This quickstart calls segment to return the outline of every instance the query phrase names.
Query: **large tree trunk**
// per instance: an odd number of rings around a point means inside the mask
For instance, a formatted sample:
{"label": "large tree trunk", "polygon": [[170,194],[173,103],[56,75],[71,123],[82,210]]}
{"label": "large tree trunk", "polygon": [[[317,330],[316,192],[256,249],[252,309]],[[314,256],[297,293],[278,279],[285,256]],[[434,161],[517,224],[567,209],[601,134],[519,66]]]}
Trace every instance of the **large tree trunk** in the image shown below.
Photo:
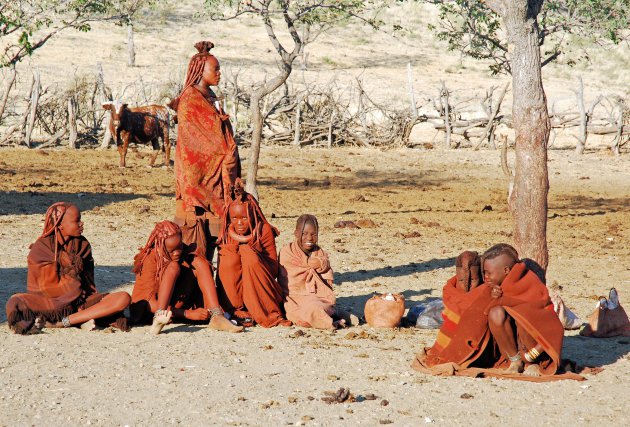
{"label": "large tree trunk", "polygon": [[134,37],[133,27],[131,23],[127,25],[128,48],[128,57],[127,66],[132,67],[136,66],[135,65],[135,51],[134,40],[133,35]]}
{"label": "large tree trunk", "polygon": [[249,156],[249,160],[246,181],[245,190],[252,195],[258,200],[258,195],[256,183],[260,150],[262,139],[263,121],[263,117],[261,109],[261,102],[264,98],[286,82],[291,72],[291,66],[285,64],[282,74],[277,76],[253,92],[250,98],[250,111],[253,129],[252,136],[251,152]]}
{"label": "large tree trunk", "polygon": [[259,96],[255,95],[251,97],[250,104],[250,111],[253,129],[252,134],[251,151],[249,157],[248,167],[245,190],[257,199],[259,197],[256,184],[259,158],[262,139],[262,135],[263,119],[260,104],[261,100]]}
{"label": "large tree trunk", "polygon": [[512,53],[511,66],[513,82],[513,121],[516,139],[515,152],[515,185],[510,201],[510,208],[513,217],[514,242],[521,258],[533,260],[542,268],[543,277],[548,265],[548,253],[546,233],[548,204],[547,199],[549,185],[547,165],[547,147],[550,131],[550,122],[545,94],[542,83],[540,50],[536,17],[542,6],[543,0],[505,0],[502,12]]}

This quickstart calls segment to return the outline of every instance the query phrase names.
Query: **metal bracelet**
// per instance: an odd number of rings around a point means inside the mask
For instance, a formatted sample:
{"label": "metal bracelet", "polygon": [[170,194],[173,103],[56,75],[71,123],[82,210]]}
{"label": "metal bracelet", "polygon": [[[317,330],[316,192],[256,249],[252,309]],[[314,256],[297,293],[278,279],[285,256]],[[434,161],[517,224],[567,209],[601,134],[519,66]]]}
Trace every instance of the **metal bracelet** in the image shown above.
{"label": "metal bracelet", "polygon": [[69,317],[63,317],[61,321],[64,328],[72,327],[70,322]]}

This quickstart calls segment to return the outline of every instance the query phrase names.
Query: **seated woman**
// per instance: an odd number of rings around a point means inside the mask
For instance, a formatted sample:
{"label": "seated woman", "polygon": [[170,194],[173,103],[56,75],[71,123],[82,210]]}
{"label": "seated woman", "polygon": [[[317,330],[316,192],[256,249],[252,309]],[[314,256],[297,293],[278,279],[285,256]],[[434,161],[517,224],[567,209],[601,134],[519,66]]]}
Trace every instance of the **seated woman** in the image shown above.
{"label": "seated woman", "polygon": [[31,246],[28,257],[27,292],[13,295],[6,304],[8,325],[16,333],[24,334],[35,332],[44,327],[58,328],[79,325],[84,329],[91,330],[97,325],[102,326],[110,325],[128,331],[127,321],[122,312],[130,303],[129,293],[117,292],[106,294],[98,293],[94,281],[94,262],[89,242],[82,236],[83,226],[79,209],[74,204],[59,202],[49,207],[46,213],[43,233]]}
{"label": "seated woman", "polygon": [[[432,347],[418,353],[412,367],[423,372],[444,375],[462,375],[473,376],[486,375],[518,378],[522,373],[527,377],[545,377],[539,380],[562,379],[556,373],[559,366],[564,330],[554,310],[546,287],[535,274],[519,261],[517,252],[511,245],[498,244],[486,251],[481,258],[482,262],[484,283],[477,285],[471,280],[466,281],[466,277],[471,278],[478,275],[477,271],[471,272],[458,271],[459,275],[450,279],[444,287],[443,296],[445,308],[443,315],[445,320]],[[478,270],[480,265],[474,262],[461,263],[460,267]]]}
{"label": "seated woman", "polygon": [[136,282],[133,289],[130,310],[132,321],[139,323],[145,322],[153,316],[151,333],[158,335],[172,317],[194,321],[209,321],[209,328],[231,332],[241,332],[243,328],[233,324],[223,316],[223,311],[219,304],[210,264],[204,257],[189,252],[182,242],[182,231],[178,225],[167,220],[156,224],[145,245],[135,257],[133,270],[136,275]]}
{"label": "seated woman", "polygon": [[316,216],[305,214],[298,218],[295,231],[295,240],[281,249],[279,259],[280,268],[278,277],[278,281],[286,296],[284,304],[287,319],[299,326],[323,329],[335,329],[344,325],[345,321],[332,319],[336,316],[335,297],[333,286],[333,274],[327,254],[318,245],[318,224]]}
{"label": "seated woman", "polygon": [[263,327],[290,326],[291,322],[284,318],[281,307],[283,299],[282,291],[276,280],[278,271],[278,262],[275,241],[278,231],[267,222],[255,198],[244,191],[242,182],[238,179],[232,191],[232,199],[227,208],[219,238],[218,261],[218,285],[230,313],[242,322],[251,319]]}

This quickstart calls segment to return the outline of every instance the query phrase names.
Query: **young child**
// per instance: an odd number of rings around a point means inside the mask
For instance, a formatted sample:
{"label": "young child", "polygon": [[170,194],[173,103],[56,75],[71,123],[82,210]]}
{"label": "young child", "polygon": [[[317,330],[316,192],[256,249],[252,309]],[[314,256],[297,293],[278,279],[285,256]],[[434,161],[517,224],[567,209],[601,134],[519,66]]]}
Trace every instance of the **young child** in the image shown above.
{"label": "young child", "polygon": [[298,326],[325,329],[334,329],[345,326],[345,321],[332,319],[338,314],[335,305],[336,300],[333,288],[333,272],[330,266],[328,255],[318,245],[318,224],[316,216],[305,214],[298,218],[294,235],[295,240],[281,249],[279,258],[280,268],[278,280],[286,295],[284,306],[287,318]]}
{"label": "young child", "polygon": [[238,179],[232,191],[231,200],[227,207],[223,225],[219,239],[218,262],[218,286],[222,293],[226,306],[233,315],[242,322],[251,319],[263,327],[290,326],[291,322],[284,318],[281,307],[283,298],[281,289],[277,282],[278,264],[275,241],[278,231],[267,222],[255,198],[245,192],[241,181]]}
{"label": "young child", "polygon": [[133,271],[136,275],[136,282],[132,293],[131,316],[133,321],[140,323],[153,315],[151,333],[158,335],[172,317],[194,321],[205,321],[209,319],[209,328],[231,332],[241,332],[243,328],[233,324],[223,316],[223,311],[219,304],[210,264],[204,257],[189,252],[182,242],[182,232],[178,225],[170,221],[163,221],[156,224],[146,243],[135,257]]}
{"label": "young child", "polygon": [[[524,262],[520,261],[516,250],[508,244],[497,244],[488,249],[481,257],[483,284],[472,280],[479,266],[473,252],[462,253],[457,274],[448,281],[443,290],[444,309],[443,313],[444,321],[433,346],[418,353],[412,366],[417,370],[442,376],[447,372],[457,375],[477,376],[486,371],[490,374],[512,378],[519,378],[521,373],[525,376],[550,376],[556,374],[560,361],[564,329],[554,310],[546,287],[534,272],[528,269]],[[469,276],[469,281],[459,279],[463,276]],[[470,272],[460,271],[466,265]]]}
{"label": "young child", "polygon": [[27,292],[13,295],[6,304],[8,325],[16,333],[24,334],[36,332],[43,327],[60,328],[81,325],[82,329],[91,330],[97,325],[104,326],[110,325],[128,331],[127,320],[122,313],[131,300],[127,292],[117,292],[106,294],[98,293],[94,282],[94,262],[89,242],[82,236],[83,228],[80,211],[73,203],[59,202],[49,207],[46,213],[43,233],[31,246],[28,257]]}

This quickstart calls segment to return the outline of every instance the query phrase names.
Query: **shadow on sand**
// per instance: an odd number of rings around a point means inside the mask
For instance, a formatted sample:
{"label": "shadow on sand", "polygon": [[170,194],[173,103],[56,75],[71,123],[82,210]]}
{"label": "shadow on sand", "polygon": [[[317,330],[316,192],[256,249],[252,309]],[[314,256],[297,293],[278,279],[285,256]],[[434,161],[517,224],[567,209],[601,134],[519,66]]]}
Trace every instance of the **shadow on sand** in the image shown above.
{"label": "shadow on sand", "polygon": [[[149,199],[149,195],[141,194],[111,193],[102,193],[86,192],[78,193],[56,192],[36,192],[30,191],[24,192],[4,191],[0,193],[0,200],[4,201],[0,207],[0,215],[39,214],[44,214],[49,206],[56,202],[62,201],[69,202],[76,204],[81,211],[89,211],[96,207],[102,207],[114,203],[122,202],[137,199]],[[170,196],[170,194],[156,194],[162,196]]]}
{"label": "shadow on sand", "polygon": [[412,262],[405,265],[393,266],[387,266],[370,270],[361,269],[356,271],[352,271],[339,273],[335,273],[334,280],[336,284],[341,284],[347,282],[365,281],[380,277],[386,278],[389,277],[400,277],[409,275],[418,272],[425,272],[447,268],[454,267],[456,259],[455,257],[440,259],[433,259],[423,262]]}

